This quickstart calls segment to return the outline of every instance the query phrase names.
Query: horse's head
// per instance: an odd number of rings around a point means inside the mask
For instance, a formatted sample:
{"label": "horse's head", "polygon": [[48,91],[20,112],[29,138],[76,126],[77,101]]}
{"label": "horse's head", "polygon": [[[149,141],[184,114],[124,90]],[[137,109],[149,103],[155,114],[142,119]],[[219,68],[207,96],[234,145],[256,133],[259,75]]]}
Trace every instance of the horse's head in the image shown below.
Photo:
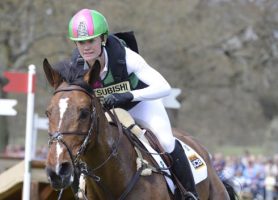
{"label": "horse's head", "polygon": [[59,190],[70,186],[78,175],[77,165],[76,163],[87,147],[94,144],[88,142],[94,137],[95,129],[97,128],[98,118],[96,110],[99,109],[100,105],[94,97],[90,86],[97,77],[93,77],[99,72],[99,64],[95,65],[92,69],[87,72],[82,74],[78,66],[74,66],[64,63],[64,66],[58,72],[52,68],[45,58],[43,65],[44,71],[49,83],[55,90],[54,94],[46,111],[46,114],[49,120],[49,150],[46,163],[46,170],[49,181],[53,188]]}

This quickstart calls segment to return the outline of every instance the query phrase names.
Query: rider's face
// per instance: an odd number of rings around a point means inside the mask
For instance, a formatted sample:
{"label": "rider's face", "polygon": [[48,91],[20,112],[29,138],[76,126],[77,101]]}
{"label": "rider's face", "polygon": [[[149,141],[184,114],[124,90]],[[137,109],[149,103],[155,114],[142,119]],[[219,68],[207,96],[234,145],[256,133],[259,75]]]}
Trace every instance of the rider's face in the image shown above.
{"label": "rider's face", "polygon": [[79,51],[81,55],[84,59],[86,61],[90,64],[90,63],[94,63],[96,59],[100,56],[101,50],[101,45],[102,39],[99,37],[95,37],[97,38],[87,40],[85,41],[77,41],[76,44]]}

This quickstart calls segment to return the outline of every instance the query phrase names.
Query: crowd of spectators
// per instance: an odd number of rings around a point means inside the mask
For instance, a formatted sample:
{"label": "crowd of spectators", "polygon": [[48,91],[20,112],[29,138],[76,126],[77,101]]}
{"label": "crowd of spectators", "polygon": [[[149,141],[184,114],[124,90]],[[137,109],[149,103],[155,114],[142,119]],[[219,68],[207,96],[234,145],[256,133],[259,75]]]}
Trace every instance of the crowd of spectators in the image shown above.
{"label": "crowd of spectators", "polygon": [[233,185],[236,191],[242,199],[263,200],[271,200],[278,199],[278,154],[271,156],[267,157],[259,155],[253,155],[246,151],[243,156],[226,156],[224,157],[221,153],[217,153],[212,156],[214,165],[219,175],[222,180],[229,180]]}

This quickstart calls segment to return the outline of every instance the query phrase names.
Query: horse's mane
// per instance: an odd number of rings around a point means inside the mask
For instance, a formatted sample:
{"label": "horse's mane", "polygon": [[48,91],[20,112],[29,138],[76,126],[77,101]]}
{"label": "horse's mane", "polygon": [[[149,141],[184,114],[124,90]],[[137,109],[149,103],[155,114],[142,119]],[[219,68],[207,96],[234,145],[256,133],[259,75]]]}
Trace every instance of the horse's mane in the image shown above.
{"label": "horse's mane", "polygon": [[91,94],[93,93],[92,87],[86,82],[83,79],[83,78],[85,74],[88,70],[84,70],[83,66],[78,66],[80,65],[76,62],[74,63],[69,60],[64,60],[59,62],[54,66],[54,67],[57,72],[62,76],[63,80],[69,84],[70,85],[77,85],[81,87]]}

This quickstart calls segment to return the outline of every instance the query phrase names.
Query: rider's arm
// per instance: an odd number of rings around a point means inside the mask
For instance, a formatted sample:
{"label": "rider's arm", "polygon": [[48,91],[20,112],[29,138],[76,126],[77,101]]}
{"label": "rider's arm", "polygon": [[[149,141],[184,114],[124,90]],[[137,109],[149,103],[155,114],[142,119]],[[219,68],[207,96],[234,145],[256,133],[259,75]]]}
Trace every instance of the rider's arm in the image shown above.
{"label": "rider's arm", "polygon": [[155,100],[156,99],[164,97],[168,95],[169,95],[171,88],[169,84],[164,78],[161,74],[147,64],[145,60],[138,54],[127,48],[126,49],[126,62],[128,74],[133,73],[143,82],[149,86],[147,87],[142,89],[134,90],[130,91],[133,95],[133,101]]}

